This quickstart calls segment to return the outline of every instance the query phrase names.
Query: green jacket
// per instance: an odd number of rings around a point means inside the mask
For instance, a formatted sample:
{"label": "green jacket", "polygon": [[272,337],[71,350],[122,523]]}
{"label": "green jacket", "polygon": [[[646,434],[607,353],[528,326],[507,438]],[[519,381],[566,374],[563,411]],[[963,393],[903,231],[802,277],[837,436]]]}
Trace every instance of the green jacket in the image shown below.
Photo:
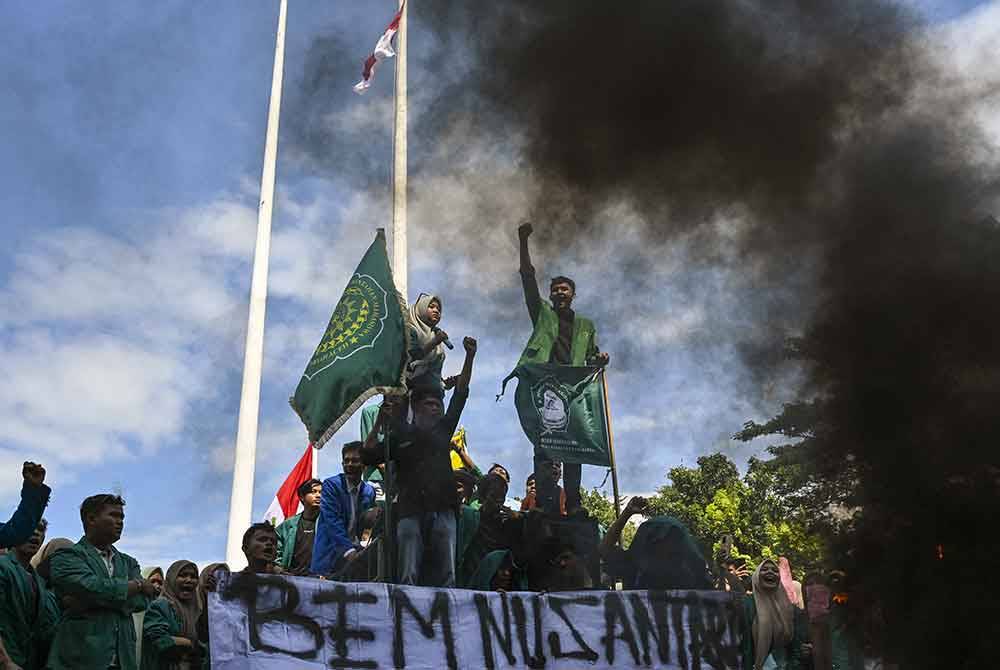
{"label": "green jacket", "polygon": [[146,610],[151,599],[141,594],[128,597],[127,581],[141,579],[139,564],[131,556],[115,551],[113,558],[114,577],[109,576],[106,565],[96,549],[84,537],[76,544],[53,554],[51,561],[51,583],[58,599],[71,596],[79,605],[66,610],[56,632],[48,662],[48,670],[106,670],[116,654],[120,670],[137,670],[136,651],[136,632],[131,613]]}
{"label": "green jacket", "polygon": [[[44,667],[46,653],[59,619],[58,605],[53,594],[34,570],[28,571],[18,563],[13,553],[0,556],[0,636],[9,655],[16,664],[25,670],[37,670]],[[32,599],[32,579],[36,585],[38,596],[34,609],[29,604]]]}
{"label": "green jacket", "polygon": [[460,587],[465,587],[465,578],[475,571],[475,566],[470,571],[464,564],[465,554],[476,535],[478,530],[480,515],[479,508],[468,505],[461,505],[457,513],[456,540],[456,567],[455,571],[457,582]]}
{"label": "green jacket", "polygon": [[146,612],[143,624],[143,639],[141,665],[141,670],[169,670],[174,659],[170,652],[176,647],[173,638],[181,635],[182,625],[168,601],[163,598],[157,598],[150,606]]}
{"label": "green jacket", "polygon": [[294,554],[296,537],[299,521],[301,517],[301,513],[287,519],[276,527],[276,531],[278,539],[277,558],[277,564],[283,569],[289,569]]}
{"label": "green jacket", "polygon": [[[549,363],[553,346],[558,337],[559,329],[559,320],[555,311],[550,305],[540,302],[537,317],[534,322],[534,330],[518,362],[518,366],[530,363]],[[572,366],[586,366],[599,352],[596,342],[596,331],[592,321],[577,315],[574,319],[571,352]]]}

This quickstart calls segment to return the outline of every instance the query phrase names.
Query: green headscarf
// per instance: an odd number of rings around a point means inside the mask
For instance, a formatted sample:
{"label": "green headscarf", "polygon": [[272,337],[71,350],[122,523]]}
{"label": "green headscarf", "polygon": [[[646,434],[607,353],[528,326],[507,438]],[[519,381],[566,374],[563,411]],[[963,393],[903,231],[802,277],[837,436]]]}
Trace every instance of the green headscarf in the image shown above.
{"label": "green headscarf", "polygon": [[[676,589],[712,589],[712,584],[706,563],[697,545],[685,525],[676,518],[668,516],[656,516],[641,524],[628,550],[630,561],[636,570],[632,581],[626,588],[671,590]],[[663,560],[668,555],[670,560]]]}

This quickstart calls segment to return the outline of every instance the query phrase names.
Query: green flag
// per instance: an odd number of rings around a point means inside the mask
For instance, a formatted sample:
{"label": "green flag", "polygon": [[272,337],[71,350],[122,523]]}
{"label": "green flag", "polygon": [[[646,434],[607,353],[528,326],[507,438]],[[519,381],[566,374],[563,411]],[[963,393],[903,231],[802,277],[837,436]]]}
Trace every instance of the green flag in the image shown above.
{"label": "green flag", "polygon": [[523,430],[530,441],[553,461],[610,466],[610,460],[601,367],[577,367],[552,364],[526,364],[518,367],[510,376],[519,378],[515,398],[515,404]]}
{"label": "green flag", "polygon": [[309,362],[290,402],[308,430],[309,438],[317,448],[323,445],[367,399],[377,394],[405,393],[404,372],[407,361],[407,310],[394,285],[387,255],[384,231],[380,229],[348,284],[336,307],[321,341]]}

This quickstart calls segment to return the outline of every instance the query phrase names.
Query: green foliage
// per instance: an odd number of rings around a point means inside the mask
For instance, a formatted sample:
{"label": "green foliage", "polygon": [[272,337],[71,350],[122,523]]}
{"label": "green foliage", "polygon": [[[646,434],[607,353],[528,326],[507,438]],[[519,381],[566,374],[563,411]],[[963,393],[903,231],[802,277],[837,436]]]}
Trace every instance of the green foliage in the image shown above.
{"label": "green foliage", "polygon": [[798,577],[823,562],[823,545],[811,530],[809,512],[783,495],[783,485],[792,475],[785,464],[751,459],[746,476],[741,477],[734,463],[721,453],[700,457],[695,468],[675,467],[669,471],[670,484],[663,486],[650,501],[653,513],[674,516],[686,524],[707,558],[714,563],[722,557],[722,540],[725,535],[731,535],[733,543],[732,555],[744,558],[751,567],[767,557],[787,556]]}
{"label": "green foliage", "polygon": [[[581,503],[591,517],[595,518],[605,530],[613,523],[616,518],[613,502],[606,497],[597,487],[589,491],[581,488]],[[637,527],[634,523],[628,522],[623,530],[622,537],[622,548],[628,548],[635,534]]]}

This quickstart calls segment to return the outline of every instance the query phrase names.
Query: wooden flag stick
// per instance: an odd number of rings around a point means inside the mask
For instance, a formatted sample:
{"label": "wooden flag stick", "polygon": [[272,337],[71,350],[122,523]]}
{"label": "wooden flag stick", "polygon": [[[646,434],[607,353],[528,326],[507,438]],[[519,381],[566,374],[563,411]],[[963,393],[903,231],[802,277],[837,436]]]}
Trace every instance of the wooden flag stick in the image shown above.
{"label": "wooden flag stick", "polygon": [[614,446],[614,442],[608,388],[606,370],[602,369],[601,374],[603,390],[604,404],[606,422],[612,480],[615,512],[616,518],[621,516],[621,509],[619,489]]}

